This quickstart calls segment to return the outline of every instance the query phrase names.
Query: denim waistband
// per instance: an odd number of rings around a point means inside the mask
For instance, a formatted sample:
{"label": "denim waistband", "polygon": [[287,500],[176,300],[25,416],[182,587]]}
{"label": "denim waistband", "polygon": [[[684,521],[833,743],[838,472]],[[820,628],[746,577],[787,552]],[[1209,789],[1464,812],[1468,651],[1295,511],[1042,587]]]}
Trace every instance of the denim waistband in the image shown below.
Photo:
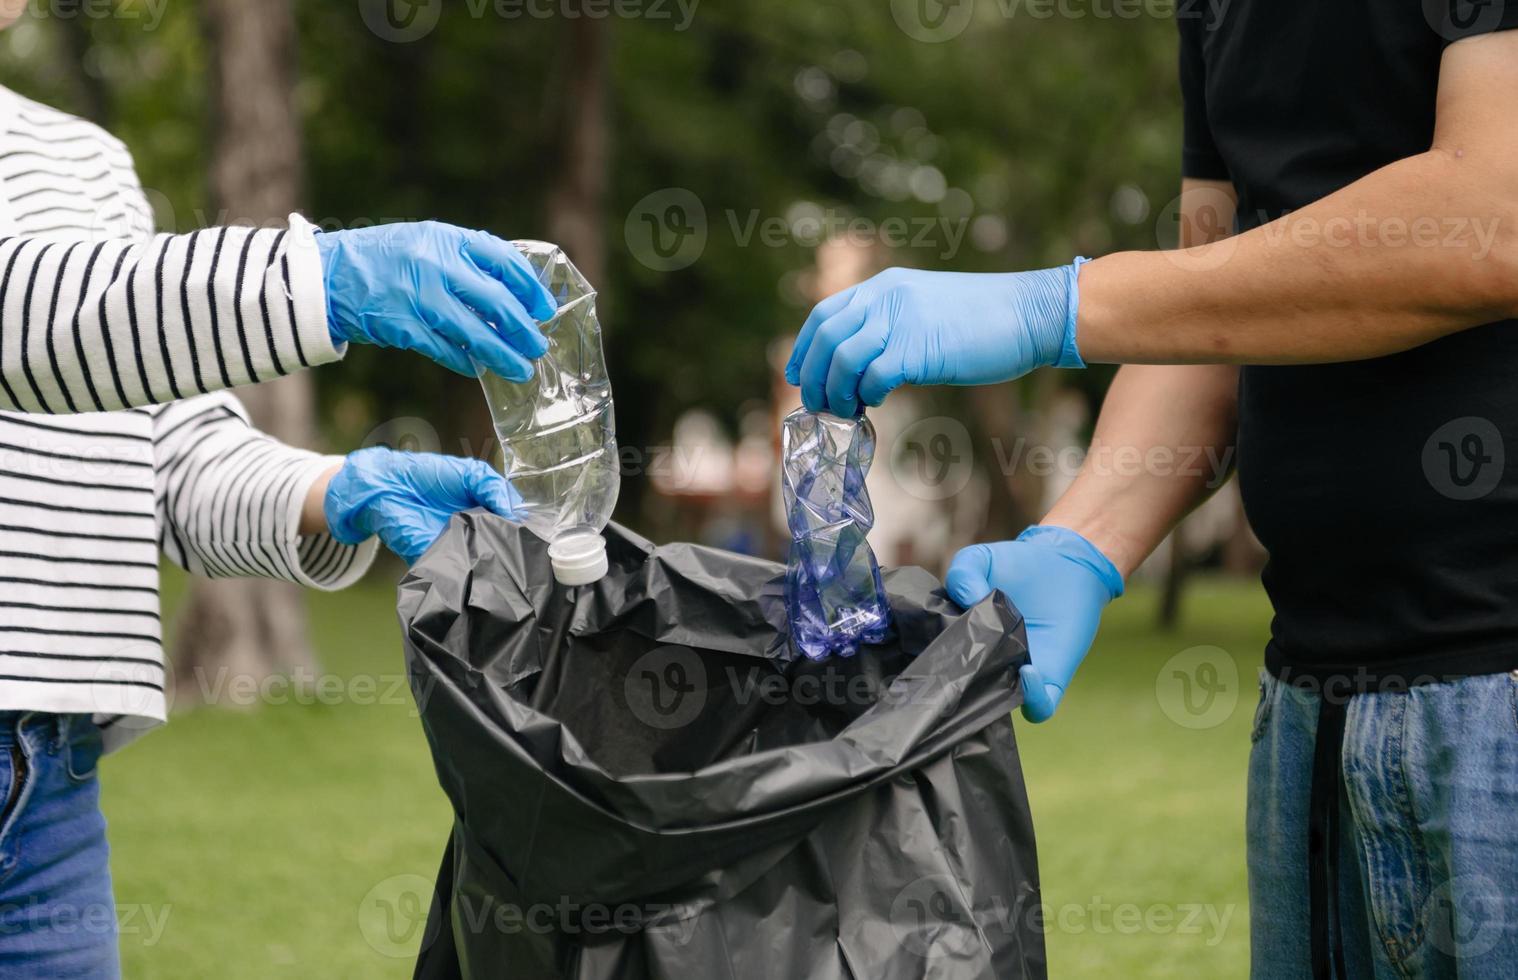
{"label": "denim waistband", "polygon": [[1372,663],[1329,663],[1290,654],[1273,638],[1266,646],[1265,666],[1278,680],[1296,687],[1341,698],[1368,692],[1402,692],[1431,683],[1450,683],[1470,677],[1518,671],[1518,642],[1509,641],[1483,648],[1425,654]]}
{"label": "denim waistband", "polygon": [[59,746],[68,740],[71,729],[77,724],[88,721],[88,716],[11,710],[0,712],[0,747],[12,745],[22,738],[29,738],[33,744],[49,741]]}

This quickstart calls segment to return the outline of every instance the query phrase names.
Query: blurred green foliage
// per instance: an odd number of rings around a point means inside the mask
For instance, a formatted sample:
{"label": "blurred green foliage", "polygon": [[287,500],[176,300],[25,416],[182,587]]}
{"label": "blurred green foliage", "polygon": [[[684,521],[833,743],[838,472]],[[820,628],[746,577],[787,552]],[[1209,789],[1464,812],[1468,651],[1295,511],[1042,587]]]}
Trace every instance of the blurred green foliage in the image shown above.
{"label": "blurred green foliage", "polygon": [[[807,218],[907,219],[914,240],[925,222],[948,222],[890,254],[894,264],[973,270],[1006,270],[1062,263],[1073,255],[1162,245],[1178,183],[1179,112],[1173,27],[1162,4],[1124,5],[1102,0],[963,0],[941,7],[950,16],[969,4],[972,18],[961,34],[940,44],[920,41],[902,26],[914,3],[860,0],[697,3],[688,21],[673,0],[629,8],[665,16],[608,17],[610,157],[605,212],[606,274],[600,283],[622,442],[635,448],[661,444],[679,412],[700,405],[735,425],[740,405],[769,393],[768,345],[797,328],[810,303],[804,276],[814,252],[805,234],[768,244],[742,234],[754,220],[779,219],[805,231]],[[361,0],[297,0],[301,107],[307,143],[307,215],[329,225],[436,217],[515,237],[546,237],[545,192],[561,167],[569,106],[564,83],[574,72],[567,3],[440,0],[436,28],[409,44],[385,40],[366,27]],[[217,221],[205,206],[206,46],[196,2],[105,0],[83,9],[112,16],[67,16],[70,0],[47,0],[0,40],[0,80],[23,93],[98,119],[130,144],[164,225],[181,230]],[[479,428],[474,385],[402,355],[363,349],[320,375],[325,431],[334,446],[351,445],[381,419],[421,415],[437,426],[447,451]],[[623,230],[639,201],[666,187],[693,191],[706,212],[707,243],[698,260],[677,271],[657,271],[640,261]],[[1062,378],[1097,397],[1110,375],[1095,371]],[[957,392],[934,395],[952,410],[966,408]]]}

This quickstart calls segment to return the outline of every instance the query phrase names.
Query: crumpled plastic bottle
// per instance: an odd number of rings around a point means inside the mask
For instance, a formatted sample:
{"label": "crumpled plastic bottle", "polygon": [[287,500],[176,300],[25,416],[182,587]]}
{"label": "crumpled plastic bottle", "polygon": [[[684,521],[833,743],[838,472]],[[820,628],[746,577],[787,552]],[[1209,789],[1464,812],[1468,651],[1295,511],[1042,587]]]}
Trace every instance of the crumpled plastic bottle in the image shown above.
{"label": "crumpled plastic bottle", "polygon": [[595,303],[596,292],[558,246],[540,241],[517,241],[512,243],[524,253],[559,306],[554,318],[540,326],[550,345],[527,383],[514,383],[482,371],[480,379],[502,449],[502,470],[522,499],[519,513],[524,525],[549,544],[549,556],[557,579],[564,585],[588,584],[604,576],[608,567],[602,531],[610,519],[619,493],[620,477],[612,393],[607,373]]}
{"label": "crumpled plastic bottle", "polygon": [[861,644],[884,642],[890,630],[890,615],[877,562],[866,538],[875,518],[864,480],[874,455],[875,433],[867,418],[846,419],[799,410],[789,415],[782,425],[783,498],[792,539],[787,568],[786,594],[791,636],[797,649],[810,659],[854,655]]}

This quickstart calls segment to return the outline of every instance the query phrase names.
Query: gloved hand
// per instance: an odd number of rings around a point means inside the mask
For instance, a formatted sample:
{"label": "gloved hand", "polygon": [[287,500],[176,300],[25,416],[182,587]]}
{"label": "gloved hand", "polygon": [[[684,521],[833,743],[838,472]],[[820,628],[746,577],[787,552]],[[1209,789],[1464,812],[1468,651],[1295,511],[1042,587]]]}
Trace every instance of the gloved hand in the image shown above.
{"label": "gloved hand", "polygon": [[787,382],[801,385],[802,400],[809,411],[826,411],[847,418],[856,414],[861,405],[878,406],[889,392],[904,384],[987,384],[1015,379],[1041,366],[1085,367],[1076,348],[1077,270],[1087,260],[1079,258],[1069,266],[1041,271],[1005,274],[969,274],[892,268],[822,301],[812,310],[797,338],[785,372]]}
{"label": "gloved hand", "polygon": [[434,454],[397,452],[381,446],[352,452],[330,482],[322,505],[331,534],[343,544],[356,545],[377,533],[385,545],[410,564],[423,554],[442,532],[453,513],[481,506],[500,516],[512,519],[521,499],[506,479],[483,461]]}
{"label": "gloved hand", "polygon": [[514,245],[488,234],[434,222],[419,222],[319,233],[315,237],[324,270],[330,331],[335,346],[348,341],[413,350],[460,374],[475,377],[471,356],[485,368],[511,381],[524,381],[532,376],[531,360],[541,356],[549,345],[536,323],[550,319],[556,308],[553,296],[538,281],[530,264]]}
{"label": "gloved hand", "polygon": [[946,578],[946,590],[957,603],[967,608],[999,588],[1024,615],[1031,662],[1020,671],[1024,697],[1023,712],[1028,721],[1041,722],[1051,717],[1096,634],[1102,609],[1123,593],[1124,583],[1117,569],[1095,546],[1073,530],[1052,526],[1033,526],[1024,531],[1015,541],[973,545],[960,551],[952,562]]}

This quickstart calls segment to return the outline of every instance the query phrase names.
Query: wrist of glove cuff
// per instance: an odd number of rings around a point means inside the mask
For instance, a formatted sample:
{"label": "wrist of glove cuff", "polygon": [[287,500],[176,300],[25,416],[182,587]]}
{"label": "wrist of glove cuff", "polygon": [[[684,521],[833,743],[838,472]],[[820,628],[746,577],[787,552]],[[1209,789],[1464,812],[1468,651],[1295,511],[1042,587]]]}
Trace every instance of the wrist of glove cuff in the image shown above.
{"label": "wrist of glove cuff", "polygon": [[1079,267],[1090,260],[1078,256],[1071,264],[1037,271],[1003,274],[1012,292],[1009,305],[1015,316],[1011,328],[1031,345],[1032,361],[1021,365],[1023,371],[1038,367],[1082,368],[1086,366],[1077,349],[1076,332],[1079,298]]}
{"label": "wrist of glove cuff", "polygon": [[358,478],[351,455],[330,481],[323,502],[323,511],[331,536],[341,543],[350,546],[360,544],[375,533],[359,519],[369,513],[369,504],[380,495],[374,483]]}
{"label": "wrist of glove cuff", "polygon": [[1062,368],[1085,368],[1086,365],[1078,350],[1076,333],[1079,301],[1079,268],[1091,259],[1077,256],[1064,270],[1067,279],[1065,315],[1059,355],[1052,365]]}
{"label": "wrist of glove cuff", "polygon": [[1051,525],[1033,525],[1024,530],[1017,540],[1037,543],[1057,550],[1065,557],[1091,571],[1106,588],[1109,594],[1109,601],[1118,598],[1124,593],[1125,585],[1122,575],[1111,561],[1094,545],[1079,533],[1067,528]]}
{"label": "wrist of glove cuff", "polygon": [[326,310],[328,331],[334,347],[340,350],[352,339],[343,328],[341,319],[334,309],[334,302],[339,290],[334,288],[333,273],[337,265],[334,259],[334,254],[341,246],[338,238],[317,228],[315,231],[314,238],[322,268],[322,277],[327,306]]}

